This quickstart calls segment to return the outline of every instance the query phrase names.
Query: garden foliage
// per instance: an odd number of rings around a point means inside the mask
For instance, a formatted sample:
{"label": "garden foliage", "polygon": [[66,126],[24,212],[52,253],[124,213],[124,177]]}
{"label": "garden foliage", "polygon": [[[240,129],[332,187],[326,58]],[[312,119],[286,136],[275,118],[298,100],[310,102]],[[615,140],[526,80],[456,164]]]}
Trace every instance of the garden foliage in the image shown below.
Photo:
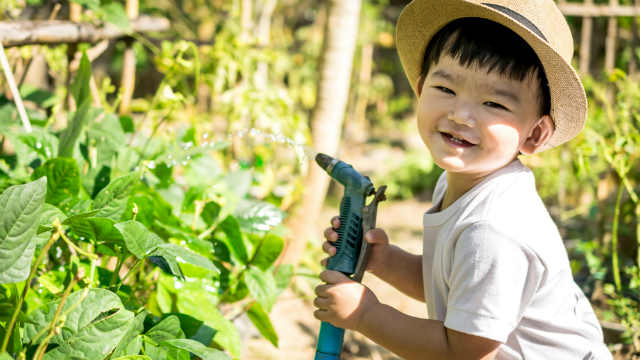
{"label": "garden foliage", "polygon": [[[273,266],[283,247],[280,225],[284,215],[275,205],[250,198],[248,194],[253,177],[249,170],[224,171],[214,155],[228,148],[229,142],[213,141],[206,146],[193,146],[196,141],[194,128],[183,133],[176,145],[145,137],[129,116],[119,116],[110,111],[92,106],[89,85],[91,70],[85,55],[70,90],[76,109],[69,113],[66,129],[56,131],[42,122],[30,134],[16,127],[14,104],[4,99],[0,107],[0,129],[3,146],[14,150],[0,156],[0,359],[189,359],[191,354],[203,359],[240,358],[241,337],[232,320],[245,315],[264,337],[277,346],[278,338],[268,315],[278,296],[286,287],[293,273],[290,266]],[[39,90],[39,97],[31,96],[42,109],[52,105],[52,95]],[[174,99],[161,88],[155,98],[155,109],[164,101],[166,109]]]}

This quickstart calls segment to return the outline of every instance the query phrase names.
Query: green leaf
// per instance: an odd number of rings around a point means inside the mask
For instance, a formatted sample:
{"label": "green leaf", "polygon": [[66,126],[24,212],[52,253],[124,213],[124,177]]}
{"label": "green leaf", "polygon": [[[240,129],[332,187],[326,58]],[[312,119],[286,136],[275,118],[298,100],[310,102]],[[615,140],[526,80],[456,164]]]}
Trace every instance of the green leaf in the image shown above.
{"label": "green leaf", "polygon": [[128,115],[121,115],[119,118],[120,125],[122,130],[126,133],[133,133],[135,130],[134,122],[132,117]]}
{"label": "green leaf", "polygon": [[69,123],[66,129],[62,133],[59,140],[58,157],[73,157],[77,141],[82,131],[89,119],[90,102],[86,101],[79,106],[76,111],[69,115]]}
{"label": "green leaf", "polygon": [[118,345],[116,346],[114,351],[112,357],[116,357],[121,356],[128,354],[137,354],[140,352],[141,344],[139,335],[144,331],[144,321],[149,313],[147,310],[142,310],[134,319],[131,323],[126,333],[122,338]]}
{"label": "green leaf", "polygon": [[97,216],[102,217],[107,217],[115,221],[120,221],[122,215],[125,211],[127,206],[128,198],[134,186],[138,180],[137,174],[129,174],[116,179],[99,192],[92,204],[92,209],[99,209]]}
{"label": "green leaf", "polygon": [[118,27],[122,32],[128,33],[132,31],[131,25],[128,18],[127,14],[121,3],[112,2],[102,6],[105,21],[114,25]]}
{"label": "green leaf", "polygon": [[[65,322],[60,331],[51,338],[50,343],[59,345],[45,354],[45,359],[66,359],[75,357],[93,359],[101,359],[112,351],[126,333],[134,317],[132,312],[125,309],[119,297],[114,293],[104,289],[96,288],[91,289],[87,288],[73,293],[66,299],[61,313]],[[40,343],[45,337],[34,338],[40,331],[49,327],[55,316],[60,301],[57,300],[33,311],[25,320],[24,331],[25,342]]]}
{"label": "green leaf", "polygon": [[119,230],[123,237],[127,249],[139,259],[142,259],[149,255],[153,255],[152,252],[157,246],[163,244],[163,241],[154,233],[150,231],[142,224],[133,220],[122,222],[114,225]]}
{"label": "green leaf", "polygon": [[231,360],[225,353],[215,349],[210,348],[196,341],[188,339],[174,339],[172,340],[167,340],[161,343],[160,345],[174,348],[188,351],[197,356],[203,360]]}
{"label": "green leaf", "polygon": [[192,316],[180,313],[176,314],[180,320],[181,327],[184,332],[185,337],[199,342],[205,345],[210,344],[216,332],[216,331],[202,321],[193,317]]}
{"label": "green leaf", "polygon": [[224,233],[223,241],[234,257],[238,261],[243,265],[248,263],[248,257],[246,247],[242,235],[239,224],[235,217],[229,215],[218,225],[218,229]]}
{"label": "green leaf", "polygon": [[[112,158],[116,155],[118,151],[126,142],[125,135],[121,128],[119,120],[115,114],[107,113],[100,122],[92,122],[87,129],[87,136],[91,139],[90,143],[95,144],[97,151],[97,161],[99,165],[110,165]],[[98,114],[91,116],[91,118],[96,118]]]}
{"label": "green leaf", "polygon": [[187,263],[201,267],[211,271],[216,274],[221,273],[216,266],[208,259],[192,251],[178,245],[169,243],[165,243],[157,246],[150,254],[151,255],[163,257],[170,265],[172,269],[178,266],[178,263]]}
{"label": "green leaf", "polygon": [[278,347],[278,336],[272,324],[268,315],[259,303],[255,302],[247,311],[247,315],[251,321],[256,327],[260,333],[276,347]]}
{"label": "green leaf", "polygon": [[180,322],[178,317],[174,315],[170,315],[165,318],[155,325],[144,334],[152,339],[157,342],[161,342],[166,340],[178,338],[184,338],[185,336],[180,326]]}
{"label": "green leaf", "polygon": [[91,65],[89,60],[85,51],[83,51],[78,71],[74,80],[71,86],[71,93],[75,101],[77,107],[80,108],[84,103],[89,103],[91,98],[90,87],[91,69]]}
{"label": "green leaf", "polygon": [[32,176],[33,180],[46,176],[47,178],[47,187],[46,202],[56,206],[66,199],[76,196],[80,189],[80,176],[78,166],[75,159],[71,158],[55,158],[47,161],[35,170]]}
{"label": "green leaf", "polygon": [[276,235],[272,234],[266,234],[262,239],[260,243],[256,249],[256,252],[252,259],[251,264],[259,268],[264,271],[268,269],[277,259],[282,251],[284,247],[284,240],[280,237]]}
{"label": "green leaf", "polygon": [[32,132],[28,134],[19,135],[19,139],[33,151],[40,155],[45,159],[49,159],[54,156],[59,144],[58,138],[52,134],[46,131],[42,130],[38,128],[34,128]]}
{"label": "green leaf", "polygon": [[13,357],[11,357],[8,353],[4,352],[0,354],[0,360],[14,360]]}
{"label": "green leaf", "polygon": [[126,356],[122,356],[112,359],[115,360],[154,360],[148,356],[144,355],[124,355]]}
{"label": "green leaf", "polygon": [[111,168],[107,166],[102,166],[94,178],[94,182],[91,197],[95,199],[98,193],[108,185],[110,181],[111,173]]}
{"label": "green leaf", "polygon": [[215,306],[209,305],[199,308],[195,308],[179,303],[178,306],[178,310],[183,313],[194,317],[201,320],[216,331],[213,340],[216,344],[229,351],[233,358],[239,358],[241,354],[241,340],[237,329],[232,322],[225,318]]}
{"label": "green leaf", "polygon": [[0,284],[22,281],[28,277],[35,248],[34,236],[38,226],[42,207],[44,203],[47,178],[42,178],[27,184],[12,186],[0,195],[0,235]]}
{"label": "green leaf", "polygon": [[211,201],[206,203],[202,210],[201,217],[207,226],[211,226],[215,222],[219,215],[221,210],[221,206],[215,202]]}
{"label": "green leaf", "polygon": [[278,297],[278,290],[273,276],[271,272],[264,272],[254,267],[251,267],[245,272],[244,279],[251,294],[268,313]]}
{"label": "green leaf", "polygon": [[236,209],[235,214],[242,229],[249,232],[265,232],[280,224],[284,218],[284,212],[282,211],[272,204],[264,202],[242,201]]}
{"label": "green leaf", "polygon": [[155,360],[170,359],[189,359],[188,353],[180,354],[183,352],[178,349],[169,349],[169,352],[157,345],[161,342],[177,338],[184,338],[184,334],[181,329],[179,320],[175,315],[170,315],[163,319],[148,331],[145,335],[154,342],[145,341],[145,353]]}

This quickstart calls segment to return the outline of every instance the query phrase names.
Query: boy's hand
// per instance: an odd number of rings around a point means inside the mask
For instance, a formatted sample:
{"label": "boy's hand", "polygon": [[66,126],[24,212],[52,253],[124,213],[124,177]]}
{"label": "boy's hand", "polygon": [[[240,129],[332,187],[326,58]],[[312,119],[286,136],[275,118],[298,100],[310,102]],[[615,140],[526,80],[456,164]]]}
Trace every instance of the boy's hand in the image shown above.
{"label": "boy's hand", "polygon": [[358,331],[362,323],[365,314],[374,307],[380,304],[377,298],[370,289],[359,283],[352,280],[338,271],[326,270],[320,274],[320,279],[326,283],[316,287],[315,292],[317,296],[312,303],[319,309],[314,312],[314,316],[318,319],[332,324],[337,327],[354,330]]}
{"label": "boy's hand", "polygon": [[[385,232],[381,229],[376,228],[370,230],[365,234],[364,238],[370,245],[370,254],[366,269],[374,274],[384,269],[386,257],[389,247],[389,239]],[[340,221],[338,216],[331,218],[331,225],[333,226],[324,230],[324,237],[328,240],[324,242],[322,247],[324,252],[331,256],[335,255],[337,250],[333,243],[338,240],[338,235],[336,231],[340,225]],[[322,260],[322,265],[326,267],[329,257]]]}

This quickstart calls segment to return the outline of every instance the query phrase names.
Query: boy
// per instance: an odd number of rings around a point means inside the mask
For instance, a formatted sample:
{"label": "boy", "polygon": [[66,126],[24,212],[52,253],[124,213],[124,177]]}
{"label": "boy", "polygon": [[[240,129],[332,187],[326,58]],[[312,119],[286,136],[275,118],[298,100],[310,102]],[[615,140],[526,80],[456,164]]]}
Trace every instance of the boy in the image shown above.
{"label": "boy", "polygon": [[[417,114],[418,130],[434,161],[445,170],[435,189],[432,208],[424,214],[424,248],[422,256],[412,255],[390,244],[386,234],[379,228],[368,232],[364,238],[373,245],[368,270],[405,293],[427,303],[429,319],[414,318],[381,303],[369,289],[338,272],[325,270],[320,278],[327,283],[316,287],[315,317],[340,327],[356,330],[402,357],[410,359],[610,359],[611,355],[603,342],[601,328],[587,299],[573,280],[566,251],[557,230],[536,191],[532,173],[516,158],[520,154],[532,154],[567,142],[582,129],[586,116],[586,95],[577,75],[570,64],[574,44],[567,23],[552,0],[413,0],[402,12],[397,25],[397,48],[406,74],[418,97]],[[336,217],[325,233],[324,251],[333,256],[339,221]]]}

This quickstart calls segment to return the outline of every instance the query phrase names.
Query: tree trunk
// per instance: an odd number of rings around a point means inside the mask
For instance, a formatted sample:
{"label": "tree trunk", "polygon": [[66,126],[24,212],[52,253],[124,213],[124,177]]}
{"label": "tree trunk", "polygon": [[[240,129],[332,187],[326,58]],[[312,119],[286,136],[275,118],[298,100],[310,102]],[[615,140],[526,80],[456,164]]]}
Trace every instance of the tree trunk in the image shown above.
{"label": "tree trunk", "polygon": [[[317,102],[312,115],[311,128],[313,146],[316,150],[333,156],[337,153],[340,140],[343,120],[349,91],[353,59],[358,30],[361,0],[330,0],[329,5],[328,18],[326,24],[317,93]],[[305,189],[301,205],[287,223],[290,230],[286,248],[281,259],[282,263],[298,264],[308,239],[317,239],[320,235],[315,226],[326,194],[330,178],[318,165],[310,164],[305,183]],[[325,222],[329,225],[329,219]]]}

